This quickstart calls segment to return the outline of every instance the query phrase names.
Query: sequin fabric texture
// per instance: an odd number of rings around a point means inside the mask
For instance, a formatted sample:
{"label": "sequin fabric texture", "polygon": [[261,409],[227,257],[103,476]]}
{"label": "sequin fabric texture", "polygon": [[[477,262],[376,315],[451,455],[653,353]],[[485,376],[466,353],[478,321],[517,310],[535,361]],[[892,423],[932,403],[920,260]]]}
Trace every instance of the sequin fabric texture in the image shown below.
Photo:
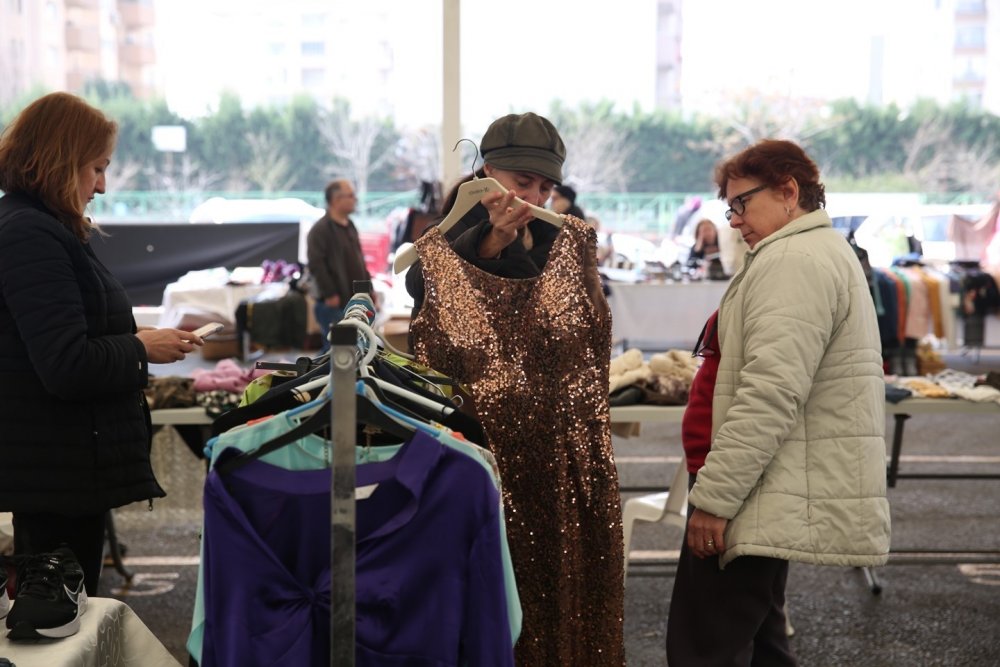
{"label": "sequin fabric texture", "polygon": [[600,288],[596,267],[596,233],[578,218],[567,218],[555,241],[541,276],[529,279],[511,279],[491,275],[456,255],[436,228],[416,242],[424,273],[426,299],[411,327],[416,359],[470,387],[475,409],[500,468],[510,549],[524,616],[522,633],[515,648],[518,667],[624,665],[623,622],[623,544],[619,488],[610,437],[608,395],[611,336],[610,310]]}

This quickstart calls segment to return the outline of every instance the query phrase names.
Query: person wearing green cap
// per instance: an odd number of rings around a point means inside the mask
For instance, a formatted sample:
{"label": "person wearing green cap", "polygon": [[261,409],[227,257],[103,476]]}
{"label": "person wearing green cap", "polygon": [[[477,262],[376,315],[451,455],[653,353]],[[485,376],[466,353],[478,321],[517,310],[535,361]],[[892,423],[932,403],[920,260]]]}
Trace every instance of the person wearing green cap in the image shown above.
{"label": "person wearing green cap", "polygon": [[[620,667],[625,663],[623,631],[624,599],[622,517],[617,473],[610,439],[608,395],[611,339],[610,313],[597,270],[597,233],[584,220],[564,215],[561,227],[534,218],[531,207],[514,203],[515,196],[532,205],[543,207],[562,180],[566,148],[553,123],[534,113],[504,115],[489,126],[479,146],[485,163],[476,176],[494,178],[509,192],[487,194],[443,234],[434,226],[415,243],[420,260],[410,267],[405,284],[416,302],[410,327],[411,348],[418,361],[460,382],[470,400],[466,403],[483,427],[487,447],[495,456],[501,477],[505,525],[523,617],[522,630],[514,647],[518,667],[561,665]],[[457,187],[446,199],[442,212],[447,216],[457,197]]]}

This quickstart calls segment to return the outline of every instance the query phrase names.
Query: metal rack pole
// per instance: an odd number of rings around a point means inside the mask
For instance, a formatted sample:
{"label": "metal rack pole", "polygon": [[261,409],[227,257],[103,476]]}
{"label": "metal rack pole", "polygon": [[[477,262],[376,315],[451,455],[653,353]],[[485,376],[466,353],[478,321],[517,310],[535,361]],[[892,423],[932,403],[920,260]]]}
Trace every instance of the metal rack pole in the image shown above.
{"label": "metal rack pole", "polygon": [[333,325],[331,329],[331,417],[333,445],[331,483],[331,623],[330,646],[332,667],[353,667],[355,663],[355,456],[356,410],[355,383],[356,378],[357,328],[347,325]]}

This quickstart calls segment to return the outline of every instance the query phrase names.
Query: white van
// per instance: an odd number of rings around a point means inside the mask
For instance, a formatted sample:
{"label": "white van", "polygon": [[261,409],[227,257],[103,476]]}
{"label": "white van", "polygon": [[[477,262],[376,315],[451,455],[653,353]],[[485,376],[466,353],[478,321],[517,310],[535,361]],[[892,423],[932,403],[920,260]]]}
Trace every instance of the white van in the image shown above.
{"label": "white van", "polygon": [[881,213],[867,217],[854,233],[857,244],[868,251],[870,263],[874,266],[890,266],[894,258],[911,252],[907,237],[911,237],[919,243],[924,261],[940,264],[945,264],[954,260],[979,260],[985,248],[985,239],[981,247],[962,246],[960,253],[950,230],[954,216],[962,218],[970,224],[980,220],[990,212],[990,204],[960,205],[933,204],[923,205],[890,213]]}

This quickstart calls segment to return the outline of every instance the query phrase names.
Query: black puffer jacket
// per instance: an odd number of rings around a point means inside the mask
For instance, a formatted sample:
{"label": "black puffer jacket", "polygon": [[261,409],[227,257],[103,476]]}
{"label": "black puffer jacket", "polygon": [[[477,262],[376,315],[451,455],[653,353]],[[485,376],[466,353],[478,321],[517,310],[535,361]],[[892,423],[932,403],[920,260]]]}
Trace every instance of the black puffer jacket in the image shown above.
{"label": "black puffer jacket", "polygon": [[93,514],[131,502],[165,496],[151,469],[149,413],[142,390],[149,380],[145,349],[136,336],[131,306],[122,286],[98,260],[88,244],[82,243],[39,202],[24,196],[7,194],[0,201],[0,511],[52,512],[70,515]]}

